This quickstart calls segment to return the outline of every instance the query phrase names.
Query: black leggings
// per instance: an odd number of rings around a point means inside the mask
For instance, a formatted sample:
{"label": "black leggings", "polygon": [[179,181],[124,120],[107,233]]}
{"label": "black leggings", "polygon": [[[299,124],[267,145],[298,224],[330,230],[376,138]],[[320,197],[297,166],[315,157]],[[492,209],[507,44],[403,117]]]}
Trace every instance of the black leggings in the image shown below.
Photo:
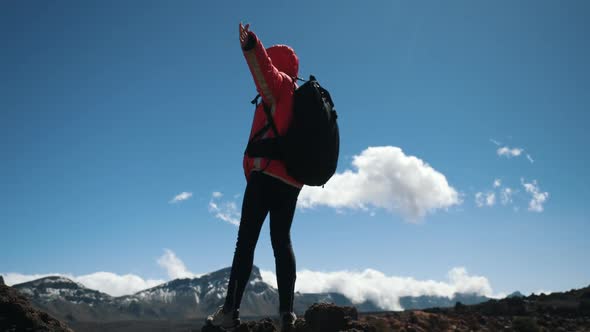
{"label": "black leggings", "polygon": [[287,184],[278,179],[260,172],[252,172],[245,191],[242,207],[242,212],[236,247],[234,255],[226,300],[224,306],[224,312],[239,308],[243,294],[252,270],[255,249],[262,225],[268,213],[270,212],[270,226],[271,240],[275,258],[277,280],[280,304],[279,311],[283,312],[287,311],[292,312],[293,308],[294,289],[296,276],[296,264],[290,236],[290,230],[295,211],[297,199],[300,189]]}

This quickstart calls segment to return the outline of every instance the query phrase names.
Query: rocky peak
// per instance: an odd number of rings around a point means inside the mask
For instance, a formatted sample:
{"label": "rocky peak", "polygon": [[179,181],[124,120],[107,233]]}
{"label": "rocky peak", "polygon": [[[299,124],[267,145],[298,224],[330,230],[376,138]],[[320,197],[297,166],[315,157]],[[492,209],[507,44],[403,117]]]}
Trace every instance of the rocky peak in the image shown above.
{"label": "rocky peak", "polygon": [[105,301],[111,301],[112,297],[107,294],[87,288],[81,284],[64,277],[58,276],[50,276],[24,283],[13,285],[13,288],[26,295],[41,301],[49,302],[57,300],[66,300],[73,303],[97,303]]}
{"label": "rocky peak", "polygon": [[5,285],[3,277],[0,275],[0,285]]}
{"label": "rocky peak", "polygon": [[262,278],[261,275],[260,269],[256,266],[253,266],[251,274],[251,278]]}
{"label": "rocky peak", "polygon": [[17,288],[21,288],[34,287],[38,289],[73,289],[82,289],[86,287],[69,279],[61,276],[50,276],[27,282],[23,283],[14,286]]}
{"label": "rocky peak", "polygon": [[41,331],[64,332],[74,332],[62,322],[56,319],[45,312],[39,310],[32,306],[28,299],[11,287],[4,285],[1,275],[0,280],[3,284],[0,284],[0,331]]}
{"label": "rocky peak", "polygon": [[[206,274],[202,276],[203,278],[212,279],[229,279],[231,272],[231,267],[227,267],[222,269]],[[255,264],[252,268],[251,275],[251,279],[260,278],[261,278],[261,274],[260,270]]]}
{"label": "rocky peak", "polygon": [[507,298],[521,298],[525,297],[524,294],[523,295],[520,291],[516,291],[512,293],[507,296]]}

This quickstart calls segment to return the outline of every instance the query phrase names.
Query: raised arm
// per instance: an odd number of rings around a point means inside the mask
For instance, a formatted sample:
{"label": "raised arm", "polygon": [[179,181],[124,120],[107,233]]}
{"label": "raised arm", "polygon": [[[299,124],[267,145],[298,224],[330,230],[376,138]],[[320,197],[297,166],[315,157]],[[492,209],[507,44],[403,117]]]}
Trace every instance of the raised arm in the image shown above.
{"label": "raised arm", "polygon": [[249,31],[249,25],[244,26],[240,22],[239,29],[241,46],[248,65],[253,77],[258,91],[262,97],[264,102],[271,107],[274,105],[284,79],[284,75],[274,67],[262,43],[252,31]]}

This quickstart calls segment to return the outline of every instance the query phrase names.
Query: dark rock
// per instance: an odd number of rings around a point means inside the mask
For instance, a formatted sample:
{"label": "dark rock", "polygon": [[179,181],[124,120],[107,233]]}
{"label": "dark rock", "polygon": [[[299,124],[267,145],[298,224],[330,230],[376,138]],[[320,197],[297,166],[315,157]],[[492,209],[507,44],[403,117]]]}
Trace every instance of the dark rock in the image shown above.
{"label": "dark rock", "polygon": [[454,308],[456,312],[461,313],[466,311],[467,310],[467,306],[460,302],[456,302]]}
{"label": "dark rock", "polygon": [[296,323],[296,332],[327,332],[346,331],[351,332],[355,331],[372,332],[376,332],[376,328],[367,323],[358,321],[358,313],[356,307],[342,307],[327,303],[315,303],[304,313],[305,320],[300,323]]}
{"label": "dark rock", "polygon": [[376,332],[377,330],[375,326],[366,323],[362,323],[358,321],[352,321],[348,323],[347,328],[348,329],[344,331],[352,332],[354,331],[363,332]]}
{"label": "dark rock", "polygon": [[205,325],[201,330],[201,332],[224,332],[225,330],[221,328],[212,326],[210,325]]}
{"label": "dark rock", "polygon": [[274,332],[279,330],[274,326],[273,322],[270,318],[266,318],[257,322],[249,322],[245,324],[242,324],[234,331],[239,332]]}
{"label": "dark rock", "polygon": [[2,283],[0,286],[0,331],[38,331],[61,332],[73,332],[65,324],[46,313],[32,307],[28,300],[22,295],[12,288],[7,286]]}
{"label": "dark rock", "polygon": [[519,298],[523,298],[525,297],[524,294],[523,295],[520,291],[516,291],[512,293],[507,296],[506,298],[512,298],[516,297]]}
{"label": "dark rock", "polygon": [[[253,322],[244,322],[234,329],[233,332],[278,332],[278,329],[274,326],[273,322],[270,318],[266,318],[256,322],[252,321]],[[201,329],[201,332],[227,332],[223,328],[206,325]]]}
{"label": "dark rock", "polygon": [[487,319],[484,316],[480,315],[476,316],[478,317],[478,322],[480,325],[484,325],[484,327],[487,323]]}
{"label": "dark rock", "polygon": [[3,277],[0,275],[0,286],[5,285]]}
{"label": "dark rock", "polygon": [[515,331],[522,332],[536,332],[541,331],[540,328],[537,323],[533,318],[529,317],[516,317],[513,321],[513,328]]}
{"label": "dark rock", "polygon": [[305,320],[313,331],[340,331],[345,329],[349,321],[353,319],[358,319],[358,314],[356,308],[352,307],[339,307],[333,304],[323,303],[313,304],[305,313]]}
{"label": "dark rock", "polygon": [[[322,303],[312,305],[305,313],[306,320],[300,318],[295,321],[295,326],[292,332],[377,332],[377,329],[369,323],[358,321],[358,314],[356,308],[352,307],[341,307],[331,304]],[[260,321],[244,322],[232,331],[236,332],[278,332],[278,329],[270,318],[266,318]],[[200,332],[225,332],[224,329],[207,325],[202,328]]]}

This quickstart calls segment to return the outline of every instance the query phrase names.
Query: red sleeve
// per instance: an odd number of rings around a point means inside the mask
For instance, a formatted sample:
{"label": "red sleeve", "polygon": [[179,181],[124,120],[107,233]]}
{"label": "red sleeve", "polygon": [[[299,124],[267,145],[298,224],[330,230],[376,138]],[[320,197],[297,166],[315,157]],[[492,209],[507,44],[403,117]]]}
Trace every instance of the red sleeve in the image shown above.
{"label": "red sleeve", "polygon": [[250,36],[253,40],[254,47],[248,50],[243,50],[244,55],[255,82],[258,91],[262,97],[264,102],[271,107],[275,104],[275,102],[279,95],[281,86],[285,77],[273,65],[262,43],[254,33],[250,31]]}

